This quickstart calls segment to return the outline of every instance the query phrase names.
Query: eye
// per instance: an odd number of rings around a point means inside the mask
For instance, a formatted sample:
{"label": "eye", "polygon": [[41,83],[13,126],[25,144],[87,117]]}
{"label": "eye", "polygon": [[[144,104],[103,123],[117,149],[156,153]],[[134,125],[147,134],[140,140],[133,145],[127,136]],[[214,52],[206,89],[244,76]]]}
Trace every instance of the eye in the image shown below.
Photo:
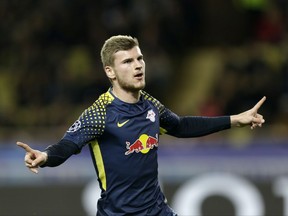
{"label": "eye", "polygon": [[144,60],[143,56],[140,56],[136,59],[139,61]]}
{"label": "eye", "polygon": [[132,59],[127,59],[122,62],[126,64],[127,63],[131,63],[132,61]]}

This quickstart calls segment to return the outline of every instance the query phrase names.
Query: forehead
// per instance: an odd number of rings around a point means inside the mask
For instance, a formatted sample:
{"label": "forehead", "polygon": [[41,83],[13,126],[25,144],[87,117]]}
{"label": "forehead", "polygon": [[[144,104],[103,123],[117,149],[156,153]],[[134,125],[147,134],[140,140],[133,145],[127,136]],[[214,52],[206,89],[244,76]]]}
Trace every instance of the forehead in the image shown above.
{"label": "forehead", "polygon": [[141,49],[140,50],[139,46],[134,46],[132,49],[128,50],[120,50],[115,53],[114,56],[115,61],[121,61],[128,58],[136,58],[140,56],[141,54],[142,56]]}

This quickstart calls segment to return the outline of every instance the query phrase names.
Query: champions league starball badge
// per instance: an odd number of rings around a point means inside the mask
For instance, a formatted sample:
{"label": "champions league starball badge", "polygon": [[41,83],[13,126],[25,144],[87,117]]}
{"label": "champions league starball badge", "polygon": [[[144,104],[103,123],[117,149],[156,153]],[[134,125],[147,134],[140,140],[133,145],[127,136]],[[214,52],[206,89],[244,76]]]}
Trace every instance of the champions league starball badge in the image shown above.
{"label": "champions league starball badge", "polygon": [[80,120],[76,120],[78,121],[74,122],[74,124],[69,128],[67,132],[71,133],[76,132],[79,128],[80,130],[81,125],[81,121]]}

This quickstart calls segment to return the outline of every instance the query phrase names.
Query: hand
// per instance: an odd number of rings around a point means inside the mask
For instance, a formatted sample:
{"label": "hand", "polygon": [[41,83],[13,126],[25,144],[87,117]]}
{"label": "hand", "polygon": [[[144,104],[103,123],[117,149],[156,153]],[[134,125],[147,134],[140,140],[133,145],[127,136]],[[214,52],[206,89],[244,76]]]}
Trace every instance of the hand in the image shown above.
{"label": "hand", "polygon": [[47,158],[48,157],[46,152],[42,152],[37,150],[32,149],[29,145],[26,144],[21,142],[17,142],[17,145],[23,148],[26,152],[26,154],[24,158],[25,164],[28,169],[34,173],[38,174],[38,170],[39,166],[40,166],[46,162]]}
{"label": "hand", "polygon": [[248,125],[252,126],[249,128],[253,129],[257,127],[262,127],[262,125],[265,121],[262,115],[258,114],[258,110],[262,105],[266,99],[265,95],[253,108],[249,110],[244,112],[237,115],[232,115],[231,118],[231,126],[243,127],[244,126]]}

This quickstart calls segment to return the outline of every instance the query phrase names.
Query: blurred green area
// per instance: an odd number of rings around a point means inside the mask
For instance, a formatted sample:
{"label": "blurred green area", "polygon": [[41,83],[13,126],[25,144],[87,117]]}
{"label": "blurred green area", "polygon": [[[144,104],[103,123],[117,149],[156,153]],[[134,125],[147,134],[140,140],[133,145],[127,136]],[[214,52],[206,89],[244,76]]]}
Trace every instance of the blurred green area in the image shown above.
{"label": "blurred green area", "polygon": [[247,130],[232,130],[224,134],[225,137],[243,142],[254,137],[286,138],[288,126],[288,40],[287,32],[288,2],[284,0],[249,1],[237,0],[205,0],[201,1],[173,0],[149,0],[145,1],[125,0],[106,0],[96,1],[62,0],[53,1],[39,0],[1,0],[0,8],[0,140],[20,138],[29,136],[45,139],[53,137],[60,138],[65,131],[78,117],[85,108],[94,102],[102,92],[106,91],[109,86],[109,82],[104,74],[100,60],[100,49],[105,40],[113,34],[129,34],[138,38],[147,66],[147,90],[173,111],[182,115],[226,115],[241,112],[253,106],[262,96],[267,95],[267,100],[259,112],[264,114],[266,121],[264,128],[255,132]]}

